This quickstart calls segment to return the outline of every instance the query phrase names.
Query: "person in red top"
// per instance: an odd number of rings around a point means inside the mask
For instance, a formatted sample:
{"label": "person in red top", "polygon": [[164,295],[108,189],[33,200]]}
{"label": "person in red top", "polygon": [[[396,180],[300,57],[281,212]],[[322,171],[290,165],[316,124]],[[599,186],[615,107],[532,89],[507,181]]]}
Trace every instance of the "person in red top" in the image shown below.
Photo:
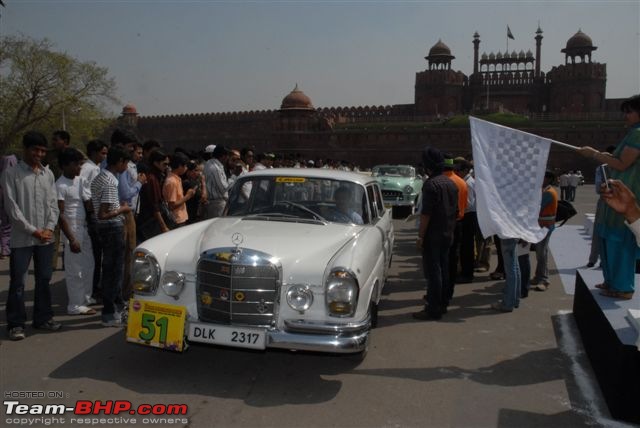
{"label": "person in red top", "polygon": [[542,193],[541,208],[538,221],[540,226],[548,229],[547,234],[543,240],[536,244],[536,258],[537,264],[534,277],[530,283],[539,291],[544,291],[549,287],[548,272],[548,248],[550,236],[555,227],[558,199],[557,191],[552,187],[555,182],[555,174],[550,171],[546,171],[542,186]]}
{"label": "person in red top", "polygon": [[458,208],[454,233],[453,242],[450,248],[449,257],[449,279],[451,283],[449,301],[453,296],[455,283],[457,282],[458,264],[459,259],[458,254],[460,249],[462,230],[462,222],[467,205],[468,189],[466,182],[454,172],[455,168],[453,157],[449,154],[446,154],[443,172],[444,175],[454,182],[458,190]]}

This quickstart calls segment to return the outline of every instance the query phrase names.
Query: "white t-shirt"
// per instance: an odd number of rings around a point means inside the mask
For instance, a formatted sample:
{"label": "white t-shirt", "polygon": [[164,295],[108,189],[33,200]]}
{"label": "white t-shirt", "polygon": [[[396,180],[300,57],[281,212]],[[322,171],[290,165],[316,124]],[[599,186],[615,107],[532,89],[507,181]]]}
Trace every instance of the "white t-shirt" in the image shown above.
{"label": "white t-shirt", "polygon": [[80,173],[80,177],[84,178],[84,183],[90,195],[90,189],[91,183],[95,177],[99,174],[101,170],[99,166],[89,159],[87,159],[82,165]]}
{"label": "white t-shirt", "polygon": [[64,212],[60,214],[65,216],[68,222],[74,225],[83,225],[86,218],[86,214],[83,202],[91,199],[91,194],[87,190],[84,178],[80,176],[70,179],[62,175],[56,182],[56,187],[59,201],[64,201]]}

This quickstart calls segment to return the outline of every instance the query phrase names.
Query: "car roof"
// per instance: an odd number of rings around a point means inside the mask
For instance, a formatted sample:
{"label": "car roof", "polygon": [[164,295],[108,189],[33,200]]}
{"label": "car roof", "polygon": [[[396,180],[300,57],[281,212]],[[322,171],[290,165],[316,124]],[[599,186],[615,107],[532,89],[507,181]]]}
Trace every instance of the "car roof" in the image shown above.
{"label": "car roof", "polygon": [[253,171],[243,177],[254,177],[261,176],[278,177],[282,176],[291,177],[303,177],[325,179],[331,179],[355,182],[364,185],[371,182],[378,182],[367,173],[359,173],[329,169],[315,168],[272,168]]}

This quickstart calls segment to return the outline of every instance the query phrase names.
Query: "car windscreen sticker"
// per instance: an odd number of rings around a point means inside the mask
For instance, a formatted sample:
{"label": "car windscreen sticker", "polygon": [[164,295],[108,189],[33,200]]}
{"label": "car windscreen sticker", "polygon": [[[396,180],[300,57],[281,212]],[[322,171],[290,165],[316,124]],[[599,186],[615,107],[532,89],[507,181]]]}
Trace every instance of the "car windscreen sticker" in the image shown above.
{"label": "car windscreen sticker", "polygon": [[306,182],[306,178],[302,177],[276,177],[275,182],[278,183],[301,183]]}

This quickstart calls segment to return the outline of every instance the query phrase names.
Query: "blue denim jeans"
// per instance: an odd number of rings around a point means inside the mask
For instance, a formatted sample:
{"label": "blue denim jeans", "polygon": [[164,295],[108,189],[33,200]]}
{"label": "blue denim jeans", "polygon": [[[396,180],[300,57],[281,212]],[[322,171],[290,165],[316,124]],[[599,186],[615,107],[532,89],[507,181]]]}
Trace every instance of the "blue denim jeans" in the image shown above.
{"label": "blue denim jeans", "polygon": [[122,296],[122,290],[124,267],[124,253],[125,249],[124,234],[124,225],[98,225],[98,232],[103,253],[102,260],[102,279],[101,283],[103,303],[102,316],[102,321],[110,321],[116,319],[120,319],[120,314],[124,308],[124,304]]}
{"label": "blue denim jeans", "polygon": [[503,302],[502,304],[504,308],[512,309],[519,306],[520,296],[521,291],[520,286],[521,276],[516,249],[518,239],[501,239],[501,249],[504,261],[505,281],[505,285],[503,291]]}
{"label": "blue denim jeans", "polygon": [[520,285],[521,290],[520,291],[520,296],[528,296],[528,294],[530,287],[529,283],[530,279],[530,258],[528,253],[524,255],[518,256],[518,263],[520,271],[520,276],[521,280]]}
{"label": "blue denim jeans", "polygon": [[33,325],[38,326],[50,320],[53,316],[51,301],[50,282],[52,275],[52,264],[54,244],[47,245],[12,248],[10,258],[10,284],[6,307],[7,319],[7,328],[24,327],[27,319],[24,298],[24,290],[30,262],[33,257],[35,283],[34,302]]}
{"label": "blue denim jeans", "polygon": [[427,235],[423,243],[423,267],[424,275],[427,280],[427,302],[426,311],[433,315],[439,316],[447,307],[452,294],[452,287],[449,276],[449,250],[452,243],[451,238],[446,238],[441,236],[435,237],[431,237]]}
{"label": "blue denim jeans", "polygon": [[534,282],[548,282],[548,264],[549,242],[553,229],[549,229],[544,239],[536,244],[536,268],[534,278]]}

